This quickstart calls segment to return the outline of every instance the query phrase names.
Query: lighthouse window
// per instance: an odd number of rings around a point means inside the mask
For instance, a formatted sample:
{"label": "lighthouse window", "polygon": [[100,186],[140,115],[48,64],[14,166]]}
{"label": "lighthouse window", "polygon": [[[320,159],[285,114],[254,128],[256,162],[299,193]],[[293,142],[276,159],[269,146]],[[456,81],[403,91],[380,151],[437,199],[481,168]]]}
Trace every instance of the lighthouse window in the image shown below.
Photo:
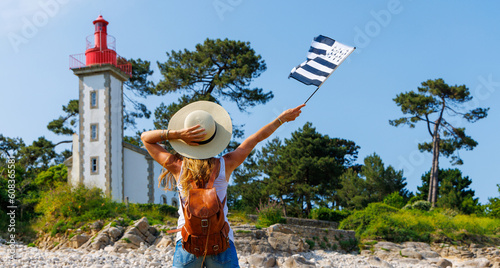
{"label": "lighthouse window", "polygon": [[91,174],[98,174],[98,157],[91,157],[90,161],[91,169]]}
{"label": "lighthouse window", "polygon": [[103,25],[103,23],[99,22],[95,24],[96,28],[96,31],[102,31]]}
{"label": "lighthouse window", "polygon": [[90,125],[91,129],[91,141],[97,141],[98,139],[98,124],[92,124]]}
{"label": "lighthouse window", "polygon": [[176,198],[172,198],[172,206],[177,208],[178,206],[178,200]]}
{"label": "lighthouse window", "polygon": [[97,91],[91,91],[90,94],[90,104],[91,108],[97,108]]}

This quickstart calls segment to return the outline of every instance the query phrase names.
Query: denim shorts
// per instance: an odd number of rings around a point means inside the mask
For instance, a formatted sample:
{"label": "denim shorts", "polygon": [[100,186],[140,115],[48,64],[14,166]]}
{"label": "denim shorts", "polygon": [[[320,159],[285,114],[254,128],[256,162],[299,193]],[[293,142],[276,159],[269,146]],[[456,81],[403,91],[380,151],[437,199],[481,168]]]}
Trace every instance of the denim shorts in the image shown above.
{"label": "denim shorts", "polygon": [[[204,263],[204,267],[211,268],[226,268],[239,267],[238,259],[236,250],[234,244],[230,239],[230,247],[225,251],[216,255],[206,255]],[[176,244],[174,256],[173,261],[173,267],[186,267],[184,268],[193,267],[202,268],[203,256],[199,257],[195,257],[195,255],[189,253],[182,248],[182,240],[179,240]]]}

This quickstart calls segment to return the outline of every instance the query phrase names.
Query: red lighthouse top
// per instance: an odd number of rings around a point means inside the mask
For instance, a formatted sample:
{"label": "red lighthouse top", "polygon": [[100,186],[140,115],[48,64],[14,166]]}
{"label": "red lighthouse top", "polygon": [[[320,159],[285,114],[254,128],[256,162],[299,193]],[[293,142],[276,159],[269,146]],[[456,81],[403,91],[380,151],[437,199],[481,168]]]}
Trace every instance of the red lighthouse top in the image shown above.
{"label": "red lighthouse top", "polygon": [[[99,50],[103,50],[107,49],[107,27],[108,23],[107,21],[103,19],[102,15],[100,15],[97,19],[92,22],[95,26],[94,40],[95,48],[99,48]],[[87,49],[89,49],[88,46]]]}
{"label": "red lighthouse top", "polygon": [[87,42],[85,54],[85,59],[82,59],[83,54],[74,55],[70,56],[70,69],[97,65],[110,64],[119,68],[130,76],[131,76],[131,64],[121,57],[117,55],[115,46],[116,42],[114,37],[107,34],[107,26],[109,23],[100,14],[97,19],[92,22],[95,26],[95,31],[93,35],[87,37]]}

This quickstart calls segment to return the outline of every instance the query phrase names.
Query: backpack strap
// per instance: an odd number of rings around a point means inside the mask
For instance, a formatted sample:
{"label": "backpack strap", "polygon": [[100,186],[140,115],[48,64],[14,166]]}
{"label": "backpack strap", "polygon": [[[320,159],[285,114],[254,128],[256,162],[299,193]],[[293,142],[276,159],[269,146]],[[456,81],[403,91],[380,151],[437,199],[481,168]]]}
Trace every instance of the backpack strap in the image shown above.
{"label": "backpack strap", "polygon": [[210,178],[205,188],[208,189],[213,188],[213,185],[215,180],[218,176],[220,172],[220,160],[218,159],[216,159],[216,162]]}
{"label": "backpack strap", "polygon": [[177,228],[179,229],[168,230],[167,233],[169,234],[178,232],[182,230],[182,228]]}

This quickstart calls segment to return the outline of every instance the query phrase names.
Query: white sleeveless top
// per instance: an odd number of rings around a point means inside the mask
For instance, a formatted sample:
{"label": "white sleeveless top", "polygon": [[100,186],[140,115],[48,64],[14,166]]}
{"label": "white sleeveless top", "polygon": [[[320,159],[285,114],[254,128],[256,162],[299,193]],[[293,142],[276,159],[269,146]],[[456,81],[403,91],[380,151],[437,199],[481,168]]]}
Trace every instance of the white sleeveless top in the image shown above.
{"label": "white sleeveless top", "polygon": [[[219,174],[215,180],[213,186],[216,190],[218,196],[221,202],[223,201],[227,194],[228,183],[225,177],[225,165],[224,158],[220,157],[220,170]],[[183,200],[181,199],[181,195],[179,194],[179,204],[180,204],[178,212],[179,216],[178,221],[178,228],[182,228],[185,222],[184,216],[182,208]],[[229,228],[229,239],[234,242],[234,236],[233,231],[227,219],[228,208],[227,205],[227,199],[224,205],[224,209],[223,209],[225,221],[228,222]],[[176,242],[182,239],[181,232],[177,232],[176,237]],[[179,184],[177,184],[178,190],[180,194],[181,191],[182,193],[182,186]],[[178,178],[181,178],[183,170],[182,171],[182,167]]]}

